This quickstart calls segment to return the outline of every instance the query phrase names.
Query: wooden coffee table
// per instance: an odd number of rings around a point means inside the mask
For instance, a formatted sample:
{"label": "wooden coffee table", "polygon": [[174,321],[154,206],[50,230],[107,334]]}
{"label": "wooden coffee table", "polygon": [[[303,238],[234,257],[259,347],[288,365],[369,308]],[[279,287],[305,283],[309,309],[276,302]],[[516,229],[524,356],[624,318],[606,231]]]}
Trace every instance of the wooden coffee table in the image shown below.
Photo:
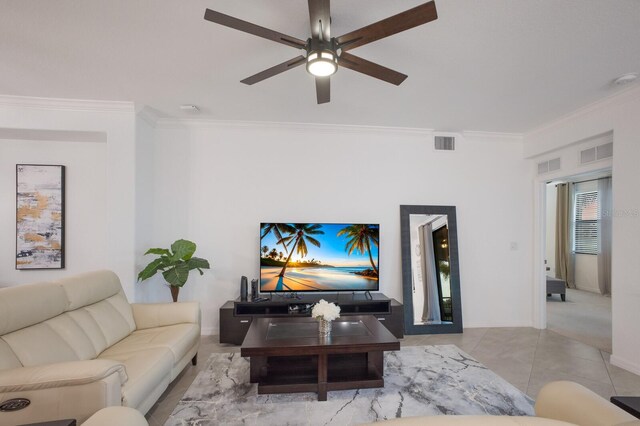
{"label": "wooden coffee table", "polygon": [[328,391],[339,390],[383,387],[383,351],[400,350],[400,343],[373,315],[343,317],[333,322],[332,335],[328,338],[319,338],[317,321],[310,317],[256,318],[252,323],[241,347],[241,356],[250,358],[250,383],[258,383],[258,394],[306,392],[317,392],[319,401],[326,401]]}

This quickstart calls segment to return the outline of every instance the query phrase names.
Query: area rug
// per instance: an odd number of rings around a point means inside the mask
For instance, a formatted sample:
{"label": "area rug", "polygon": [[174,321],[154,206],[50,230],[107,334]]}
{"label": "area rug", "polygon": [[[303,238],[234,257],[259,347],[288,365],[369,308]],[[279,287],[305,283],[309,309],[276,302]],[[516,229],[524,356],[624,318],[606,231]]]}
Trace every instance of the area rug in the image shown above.
{"label": "area rug", "polygon": [[459,414],[533,415],[533,400],[454,345],[404,347],[399,351],[385,353],[384,388],[329,392],[327,401],[318,402],[316,393],[257,395],[257,384],[249,384],[249,362],[237,353],[211,355],[206,369],[200,372],[167,421],[164,426],[209,425],[341,425],[351,425],[399,417],[427,415]]}

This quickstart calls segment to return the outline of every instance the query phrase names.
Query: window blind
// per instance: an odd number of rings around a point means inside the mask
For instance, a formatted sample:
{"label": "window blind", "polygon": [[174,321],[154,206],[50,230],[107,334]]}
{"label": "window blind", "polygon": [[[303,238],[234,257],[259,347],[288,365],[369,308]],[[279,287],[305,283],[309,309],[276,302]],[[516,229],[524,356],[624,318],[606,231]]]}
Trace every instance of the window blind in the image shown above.
{"label": "window blind", "polygon": [[600,205],[597,191],[587,191],[589,192],[576,193],[575,198],[574,237],[574,252],[586,254],[599,254],[600,212]]}

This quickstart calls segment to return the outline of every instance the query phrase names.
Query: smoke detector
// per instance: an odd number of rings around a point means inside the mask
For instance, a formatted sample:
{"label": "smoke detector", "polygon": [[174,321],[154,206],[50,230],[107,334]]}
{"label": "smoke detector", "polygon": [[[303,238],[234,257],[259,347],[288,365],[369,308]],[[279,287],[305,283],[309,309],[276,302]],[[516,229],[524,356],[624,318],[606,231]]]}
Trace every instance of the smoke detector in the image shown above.
{"label": "smoke detector", "polygon": [[638,76],[638,73],[627,73],[615,79],[613,82],[614,85],[619,86],[629,84],[637,80]]}

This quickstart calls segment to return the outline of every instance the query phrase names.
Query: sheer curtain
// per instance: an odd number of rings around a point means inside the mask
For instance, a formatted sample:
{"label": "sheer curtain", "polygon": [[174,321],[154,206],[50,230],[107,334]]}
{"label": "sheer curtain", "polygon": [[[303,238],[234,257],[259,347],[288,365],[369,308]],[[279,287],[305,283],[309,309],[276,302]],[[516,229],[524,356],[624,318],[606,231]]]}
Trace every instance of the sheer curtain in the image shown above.
{"label": "sheer curtain", "polygon": [[598,282],[600,290],[603,295],[611,295],[611,258],[612,236],[612,181],[610,177],[598,180],[598,195],[600,202],[600,225],[599,242],[600,250],[598,256]]}
{"label": "sheer curtain", "polygon": [[435,253],[433,241],[433,227],[431,222],[421,226],[420,238],[421,238],[422,254],[424,272],[423,279],[425,301],[423,311],[422,321],[432,324],[441,322],[441,316],[436,276],[437,272],[435,262]]}
{"label": "sheer curtain", "polygon": [[574,262],[574,258],[572,250],[572,237],[571,232],[572,228],[571,209],[572,190],[570,184],[564,183],[557,185],[557,199],[556,222],[556,248],[555,253],[556,257],[555,261],[556,267],[556,277],[565,280],[568,287],[575,288],[573,266]]}

